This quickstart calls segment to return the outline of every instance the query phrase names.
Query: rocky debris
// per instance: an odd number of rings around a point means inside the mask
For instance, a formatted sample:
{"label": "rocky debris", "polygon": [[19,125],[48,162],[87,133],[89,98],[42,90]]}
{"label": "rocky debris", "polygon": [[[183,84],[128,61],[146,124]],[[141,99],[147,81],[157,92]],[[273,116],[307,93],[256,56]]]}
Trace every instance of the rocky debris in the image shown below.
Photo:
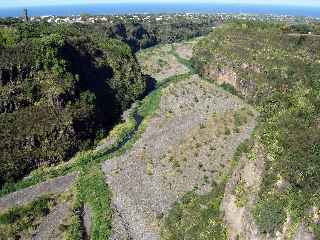
{"label": "rocky debris", "polygon": [[189,43],[179,43],[174,45],[176,49],[176,51],[179,55],[181,57],[185,59],[190,60],[192,58],[193,48],[193,47],[195,43],[191,42]]}
{"label": "rocky debris", "polygon": [[190,60],[192,58],[193,54],[193,47],[204,37],[198,37],[191,41],[184,42],[180,43],[175,43],[174,46],[176,49],[176,51],[180,57],[185,59]]}
{"label": "rocky debris", "polygon": [[30,203],[40,197],[46,194],[58,194],[67,191],[71,186],[74,182],[79,173],[73,173],[68,175],[56,178],[22,190],[15,192],[1,198],[0,199],[0,212],[10,208],[15,207],[19,207]]}
{"label": "rocky debris", "polygon": [[294,240],[316,240],[315,236],[311,233],[308,231],[307,230],[304,224],[300,224],[300,225],[294,238]]}
{"label": "rocky debris", "polygon": [[[242,156],[238,165],[234,171],[232,176],[226,186],[225,191],[223,202],[221,207],[224,212],[224,218],[225,222],[228,232],[228,237],[232,240],[236,240],[237,236],[241,236],[245,239],[264,239],[260,234],[251,214],[250,210],[250,206],[254,206],[255,202],[256,195],[259,189],[262,179],[263,170],[264,162],[263,156],[260,151],[255,161],[249,160],[246,156]],[[246,194],[246,204],[243,206],[239,206],[237,197],[235,193],[235,188],[239,185],[241,181],[242,181],[247,192],[250,191],[250,194]]]}
{"label": "rocky debris", "polygon": [[159,83],[169,77],[182,74],[189,72],[188,68],[182,64],[178,62],[175,56],[170,53],[171,49],[171,45],[162,45],[161,47],[157,47],[146,51],[141,51],[138,55],[138,60],[143,69],[144,73],[149,75],[156,79]]}
{"label": "rocky debris", "polygon": [[32,240],[41,240],[48,239],[52,240],[55,239],[57,240],[62,238],[61,234],[62,234],[60,230],[59,231],[59,226],[64,223],[67,219],[67,218],[71,216],[72,212],[70,206],[67,202],[65,202],[60,204],[49,214],[46,217],[42,222],[34,235],[33,234]]}
{"label": "rocky debris", "polygon": [[[201,80],[198,76],[194,76],[189,79],[174,84],[163,90],[163,94],[158,115],[150,120],[148,127],[134,146],[132,150],[117,158],[110,160],[103,164],[103,170],[106,176],[106,181],[110,187],[113,194],[112,200],[116,213],[116,218],[113,224],[114,229],[112,239],[153,240],[160,240],[160,228],[162,220],[166,215],[173,204],[188,191],[198,188],[199,194],[210,190],[210,183],[219,177],[219,169],[230,160],[237,147],[241,142],[249,137],[255,125],[254,117],[237,133],[227,135],[201,134],[205,132],[212,133],[217,130],[214,123],[219,120],[212,120],[212,116],[218,114],[223,116],[229,112],[237,111],[242,107],[247,107],[240,99],[225,92],[213,85]],[[184,160],[177,157],[187,148],[191,148],[194,142],[190,142],[193,137],[199,138],[204,145],[197,150],[189,151]],[[209,150],[208,145],[212,142],[218,150]],[[200,128],[203,125],[211,126],[213,130]],[[171,161],[171,157],[178,158]]]}
{"label": "rocky debris", "polygon": [[129,232],[129,228],[128,224],[122,216],[121,213],[119,213],[116,206],[113,206],[113,214],[112,231],[112,235],[110,239],[111,240],[130,240],[132,239]]}
{"label": "rocky debris", "polygon": [[84,204],[83,209],[83,214],[82,219],[83,217],[83,224],[85,232],[85,235],[86,239],[90,239],[91,230],[92,222],[92,212],[90,207],[86,204]]}

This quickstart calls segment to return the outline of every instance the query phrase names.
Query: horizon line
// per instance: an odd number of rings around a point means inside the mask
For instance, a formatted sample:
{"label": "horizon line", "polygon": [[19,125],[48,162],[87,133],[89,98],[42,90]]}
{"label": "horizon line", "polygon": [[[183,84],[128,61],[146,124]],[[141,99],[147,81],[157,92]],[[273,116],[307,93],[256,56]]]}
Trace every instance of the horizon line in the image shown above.
{"label": "horizon line", "polygon": [[164,2],[153,2],[151,3],[143,1],[138,1],[134,2],[128,1],[110,1],[108,2],[84,2],[76,3],[67,2],[54,4],[49,2],[41,4],[30,4],[15,6],[16,5],[8,6],[1,6],[0,4],[0,9],[23,8],[45,7],[54,6],[67,6],[74,5],[78,6],[83,5],[106,5],[111,4],[109,5],[120,4],[128,4],[133,5],[137,4],[154,5],[171,5],[175,4],[184,5],[197,5],[201,4],[220,5],[245,5],[266,6],[276,6],[299,7],[303,7],[307,8],[312,7],[320,8],[320,3],[318,4],[311,4],[289,3],[284,3],[276,2],[272,1],[268,3],[269,2],[227,2],[225,3],[221,1],[214,2],[202,1],[195,3],[189,1],[183,2],[177,2],[173,1],[169,2],[168,1]]}

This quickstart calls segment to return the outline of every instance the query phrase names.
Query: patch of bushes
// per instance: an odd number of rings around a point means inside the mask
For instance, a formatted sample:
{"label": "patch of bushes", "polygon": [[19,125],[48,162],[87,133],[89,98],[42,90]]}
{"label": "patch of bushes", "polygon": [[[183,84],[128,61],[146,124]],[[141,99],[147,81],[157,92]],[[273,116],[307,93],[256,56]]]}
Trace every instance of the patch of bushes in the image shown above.
{"label": "patch of bushes", "polygon": [[230,84],[226,83],[222,83],[220,86],[226,91],[234,95],[238,95],[238,93],[236,89]]}
{"label": "patch of bushes", "polygon": [[227,239],[226,228],[225,230],[224,222],[220,210],[220,205],[223,198],[223,187],[215,186],[210,194],[202,196],[198,195],[194,192],[190,192],[186,194],[178,201],[175,204],[169,213],[168,217],[165,219],[161,234],[161,238],[165,240],[196,239],[217,240]]}
{"label": "patch of bushes", "polygon": [[263,200],[258,201],[255,208],[253,212],[253,215],[257,224],[259,228],[259,231],[263,233],[270,233],[275,234],[276,231],[281,229],[282,226],[286,220],[287,214],[286,216],[285,207],[283,201],[279,195],[275,194],[270,194]]}
{"label": "patch of bushes", "polygon": [[245,184],[247,184],[241,178],[234,190],[234,194],[236,198],[236,203],[237,207],[244,207],[247,203],[248,199],[248,195],[249,193],[247,192]]}
{"label": "patch of bushes", "polygon": [[64,175],[74,171],[80,171],[81,175],[74,188],[75,198],[73,206],[74,213],[64,227],[64,239],[82,239],[83,235],[83,229],[81,215],[84,204],[87,204],[93,212],[92,219],[94,223],[91,233],[92,239],[105,239],[110,236],[111,230],[112,211],[110,205],[110,193],[105,182],[104,176],[100,168],[100,163],[109,159],[114,156],[118,156],[122,154],[132,147],[135,142],[141,135],[144,131],[147,125],[148,120],[155,114],[159,106],[162,88],[173,82],[189,77],[189,74],[180,76],[176,76],[166,80],[146,98],[139,103],[136,110],[141,117],[143,121],[136,130],[132,132],[132,137],[123,142],[122,136],[126,138],[123,129],[132,129],[133,114],[126,123],[121,123],[122,127],[115,127],[121,131],[115,130],[112,135],[118,140],[116,141],[120,143],[117,148],[110,152],[108,150],[80,152],[74,159],[67,163],[54,167],[43,167],[33,171],[29,178],[24,179],[15,184],[6,184],[0,192],[0,196],[25,188],[55,177]]}

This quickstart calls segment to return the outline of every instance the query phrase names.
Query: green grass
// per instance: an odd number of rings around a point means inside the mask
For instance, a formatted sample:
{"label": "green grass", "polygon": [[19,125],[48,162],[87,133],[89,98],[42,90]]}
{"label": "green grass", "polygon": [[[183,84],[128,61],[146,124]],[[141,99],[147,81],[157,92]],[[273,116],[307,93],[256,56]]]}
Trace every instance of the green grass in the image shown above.
{"label": "green grass", "polygon": [[[111,132],[112,136],[117,138],[115,146],[114,144],[98,152],[91,151],[81,152],[76,155],[70,162],[51,167],[40,168],[36,170],[31,173],[29,178],[24,179],[16,183],[5,184],[0,191],[0,197],[4,196],[10,193],[32,186],[45,181],[59,176],[63,176],[76,171],[80,171],[88,165],[93,165],[101,162],[108,159],[117,154],[122,149],[116,149],[113,153],[111,149],[115,149],[118,144],[122,144],[129,134],[133,133],[136,123],[133,117],[134,116],[130,116],[128,121],[117,126]],[[146,104],[142,103],[142,107]],[[127,148],[124,145],[123,148]]]}
{"label": "green grass", "polygon": [[240,95],[234,87],[230,84],[226,83],[222,83],[220,86],[221,88],[230,93],[233,95],[235,95],[239,97],[241,97]]}
{"label": "green grass", "polygon": [[57,204],[57,200],[52,196],[44,196],[25,206],[13,208],[3,213],[0,213],[0,239],[11,239],[18,238],[19,234],[23,232],[27,234],[36,229],[40,219],[48,214],[53,208]]}
{"label": "green grass", "polygon": [[[80,175],[74,187],[74,192],[75,196],[73,210],[74,214],[69,220],[65,227],[66,229],[64,239],[81,239],[83,231],[81,224],[81,214],[84,203],[88,205],[92,211],[92,221],[91,238],[95,240],[110,238],[111,230],[112,212],[110,206],[110,201],[111,195],[105,182],[104,176],[100,168],[100,163],[109,159],[115,156],[119,156],[131,148],[145,130],[149,121],[158,111],[163,89],[170,84],[189,78],[193,73],[188,73],[171,77],[159,83],[156,89],[152,92],[143,100],[138,103],[137,109],[135,109],[127,122],[119,124],[111,131],[110,136],[116,138],[115,144],[99,152],[90,151],[79,153],[73,160],[68,163],[57,166],[35,170],[29,177],[15,184],[8,184],[3,187],[0,192],[0,196],[28,187],[52,178],[68,174],[75,171],[79,171]],[[136,122],[133,115],[137,113],[142,117],[143,120],[136,132]],[[117,149],[117,145],[121,145],[121,147]],[[214,210],[211,214],[217,214]],[[132,135],[129,140],[128,135]]]}
{"label": "green grass", "polygon": [[102,171],[99,166],[97,166],[84,171],[79,178],[77,182],[76,188],[78,193],[76,197],[79,202],[87,203],[92,211],[92,220],[91,238],[97,240],[108,239],[111,234],[112,212],[111,207],[110,209],[111,194],[105,182],[105,177]]}
{"label": "green grass", "polygon": [[199,195],[194,192],[190,192],[186,194],[179,201],[178,200],[170,211],[168,216],[164,222],[161,233],[161,239],[166,240],[196,239],[207,240],[220,240],[227,239],[226,229],[224,225],[223,217],[220,208],[224,193],[224,184],[218,186],[214,186],[212,192],[206,195]]}
{"label": "green grass", "polygon": [[67,223],[66,224],[64,233],[63,238],[63,240],[81,240],[83,236],[82,223],[82,221],[80,217],[79,218],[79,213],[80,209],[74,209],[74,214],[69,218]]}
{"label": "green grass", "polygon": [[234,194],[236,198],[236,204],[238,208],[245,207],[248,201],[248,194],[249,194],[247,189],[246,188],[245,183],[246,182],[241,179],[238,183],[234,190]]}
{"label": "green grass", "polygon": [[253,215],[256,223],[257,223],[259,230],[262,233],[270,233],[274,235],[276,231],[280,229],[286,220],[286,215],[284,202],[280,195],[278,194],[269,194],[266,198],[262,200],[257,202],[255,207],[253,211]]}

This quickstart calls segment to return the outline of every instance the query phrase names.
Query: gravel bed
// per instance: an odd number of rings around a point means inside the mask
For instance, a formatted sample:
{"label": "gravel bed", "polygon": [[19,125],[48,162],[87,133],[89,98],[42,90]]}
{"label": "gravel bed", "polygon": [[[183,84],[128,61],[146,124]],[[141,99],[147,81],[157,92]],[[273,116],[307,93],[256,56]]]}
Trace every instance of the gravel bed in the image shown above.
{"label": "gravel bed", "polygon": [[0,211],[3,211],[13,207],[17,207],[22,206],[28,204],[32,202],[38,198],[46,194],[58,194],[67,191],[71,186],[74,182],[78,174],[79,173],[73,173],[68,175],[56,178],[22,190],[15,192],[0,198]]}

